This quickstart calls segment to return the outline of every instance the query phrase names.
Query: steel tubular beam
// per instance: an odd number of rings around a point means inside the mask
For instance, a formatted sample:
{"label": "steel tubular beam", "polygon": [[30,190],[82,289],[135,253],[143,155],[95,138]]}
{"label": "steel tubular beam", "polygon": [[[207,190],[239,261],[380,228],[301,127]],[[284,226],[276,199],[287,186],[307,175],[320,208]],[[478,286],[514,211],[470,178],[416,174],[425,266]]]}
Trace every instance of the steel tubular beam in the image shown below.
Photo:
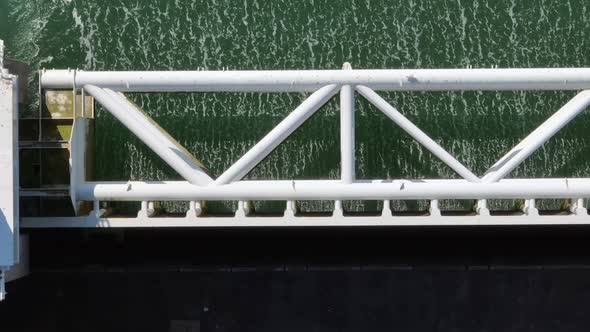
{"label": "steel tubular beam", "polygon": [[355,179],[355,127],[354,110],[355,105],[354,94],[354,88],[350,85],[346,85],[341,88],[340,97],[340,139],[341,161],[341,180],[345,183],[352,183]]}
{"label": "steel tubular beam", "polygon": [[519,165],[567,124],[590,105],[590,90],[585,90],[578,94],[548,119],[540,126],[490,168],[482,179],[483,182],[489,183],[496,182],[509,174]]}
{"label": "steel tubular beam", "polygon": [[201,185],[207,185],[213,181],[193,159],[193,158],[187,155],[168,137],[159,130],[146,118],[144,114],[130,103],[115,98],[119,95],[108,92],[98,87],[90,85],[86,85],[83,89],[91,95],[123,124],[170,166],[186,180],[192,184]]}
{"label": "steel tubular beam", "polygon": [[462,177],[472,182],[479,182],[480,179],[433,140],[410,121],[374,91],[368,87],[362,86],[357,86],[356,90],[372,104],[380,110],[393,121],[417,141]]}
{"label": "steel tubular beam", "polygon": [[560,179],[512,179],[502,180],[496,183],[475,183],[464,180],[387,180],[359,181],[348,185],[338,180],[242,181],[220,186],[198,186],[182,181],[146,182],[89,182],[76,186],[77,194],[80,200],[133,201],[178,201],[209,200],[284,200],[288,201],[299,200],[375,200],[450,199],[526,199],[590,197],[590,179],[570,178]]}
{"label": "steel tubular beam", "polygon": [[151,134],[165,144],[170,149],[174,151],[193,168],[194,168],[195,172],[198,172],[203,184],[211,183],[214,180],[209,176],[205,170],[205,166],[199,161],[194,158],[192,154],[188,151],[162,128],[146,114],[126,98],[124,94],[115,92],[109,89],[102,89],[105,91],[115,100],[121,104],[137,122],[142,124]]}
{"label": "steel tubular beam", "polygon": [[590,68],[541,68],[519,69],[401,69],[389,70],[385,69],[371,70],[298,70],[276,71],[115,71],[94,72],[90,71],[58,70],[43,70],[40,80],[41,87],[47,89],[69,89],[73,86],[93,85],[118,91],[141,92],[171,92],[175,91],[194,92],[263,92],[314,91],[328,84],[349,85],[365,85],[375,90],[392,91],[501,90],[577,90],[590,89]]}
{"label": "steel tubular beam", "polygon": [[213,182],[213,185],[221,185],[240,180],[244,176],[269,154],[301,125],[308,119],[338,91],[339,85],[332,84],[321,88],[311,95],[263,138],[220,176]]}
{"label": "steel tubular beam", "polygon": [[[341,159],[341,180],[345,183],[352,183],[355,179],[355,96],[355,90],[353,85],[345,85],[341,87],[340,96],[340,137]],[[346,62],[343,66],[343,70],[348,71],[352,70],[350,63]]]}

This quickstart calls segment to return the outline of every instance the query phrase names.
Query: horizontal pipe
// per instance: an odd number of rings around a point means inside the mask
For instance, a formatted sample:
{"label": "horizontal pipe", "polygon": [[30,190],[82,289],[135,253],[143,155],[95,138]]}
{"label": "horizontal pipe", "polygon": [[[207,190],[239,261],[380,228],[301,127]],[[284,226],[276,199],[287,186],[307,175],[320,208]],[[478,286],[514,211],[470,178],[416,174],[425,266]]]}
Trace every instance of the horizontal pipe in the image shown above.
{"label": "horizontal pipe", "polygon": [[319,89],[311,95],[291,113],[286,117],[263,138],[214,181],[213,185],[221,185],[240,180],[244,176],[249,172],[300,126],[308,119],[331,98],[337,91],[338,85],[329,85]]}
{"label": "horizontal pipe", "polygon": [[375,92],[371,89],[364,86],[357,86],[356,90],[372,104],[384,113],[388,117],[418,142],[462,177],[472,182],[480,182],[479,178],[438,144],[403,115]]}
{"label": "horizontal pipe", "polygon": [[45,70],[40,76],[41,87],[47,89],[69,89],[73,86],[93,85],[118,91],[139,92],[208,92],[216,91],[223,92],[279,92],[314,91],[327,84],[350,85],[364,85],[375,90],[392,91],[412,91],[429,90],[434,91],[457,90],[575,90],[590,89],[590,68],[530,68],[526,69],[391,69],[357,70],[312,70],[208,71],[99,71]]}
{"label": "horizontal pipe", "polygon": [[482,179],[483,182],[489,183],[496,182],[509,174],[533,153],[584,110],[590,105],[590,90],[586,90],[579,93],[555,113],[540,126],[518,144],[490,168]]}
{"label": "horizontal pipe", "polygon": [[207,185],[213,181],[200,167],[181,151],[163,134],[158,135],[153,132],[157,130],[147,119],[141,121],[137,120],[145,115],[137,109],[121,102],[121,100],[115,99],[106,91],[98,87],[90,85],[87,85],[83,88],[92,96],[108,111],[151,149],[171,167],[190,183],[200,185]]}
{"label": "horizontal pipe", "polygon": [[117,201],[139,201],[143,200],[160,201],[183,200],[187,201],[200,200],[350,200],[359,199],[364,200],[409,199],[500,199],[583,198],[590,197],[590,178],[561,178],[559,179],[508,179],[495,183],[474,183],[464,180],[388,180],[358,181],[349,185],[337,180],[243,181],[219,186],[196,186],[187,182],[175,181],[151,182],[89,182],[76,186],[78,199],[88,201],[96,200]]}

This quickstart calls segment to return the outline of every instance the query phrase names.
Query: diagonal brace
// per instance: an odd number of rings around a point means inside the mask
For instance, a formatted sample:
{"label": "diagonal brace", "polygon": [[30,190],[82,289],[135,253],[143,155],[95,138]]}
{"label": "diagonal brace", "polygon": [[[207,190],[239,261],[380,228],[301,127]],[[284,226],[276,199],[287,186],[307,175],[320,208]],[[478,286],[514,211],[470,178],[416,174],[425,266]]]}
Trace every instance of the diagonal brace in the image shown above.
{"label": "diagonal brace", "polygon": [[253,147],[247,152],[214,181],[213,185],[221,185],[230,183],[239,180],[249,172],[300,126],[308,119],[338,91],[339,85],[333,84],[322,87],[312,94]]}
{"label": "diagonal brace", "polygon": [[488,183],[496,182],[502,179],[510,173],[519,165],[580,113],[586,109],[590,104],[590,90],[584,90],[578,94],[562,107],[541,125],[495,163],[486,173],[482,180],[483,182]]}
{"label": "diagonal brace", "polygon": [[480,182],[479,178],[456,159],[409,120],[374,91],[367,87],[358,85],[355,89],[370,102],[417,141],[457,173],[465,179],[471,182]]}
{"label": "diagonal brace", "polygon": [[94,97],[98,102],[141,140],[171,167],[190,183],[197,185],[207,185],[213,181],[211,177],[206,173],[203,166],[198,163],[187,151],[146,115],[134,105],[121,95],[107,89],[103,89],[92,85],[85,85],[84,90]]}

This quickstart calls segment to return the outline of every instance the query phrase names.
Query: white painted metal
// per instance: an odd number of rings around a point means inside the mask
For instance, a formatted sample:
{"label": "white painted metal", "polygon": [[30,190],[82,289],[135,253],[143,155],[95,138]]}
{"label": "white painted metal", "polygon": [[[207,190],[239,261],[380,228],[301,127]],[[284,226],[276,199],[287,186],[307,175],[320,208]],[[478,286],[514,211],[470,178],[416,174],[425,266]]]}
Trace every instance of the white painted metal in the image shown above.
{"label": "white painted metal", "polygon": [[489,169],[481,181],[489,183],[495,182],[505,177],[548,140],[573,119],[590,105],[590,90],[586,90],[581,92],[572,99],[534,131]]}
{"label": "white painted metal", "polygon": [[201,216],[203,212],[202,206],[200,201],[190,201],[189,204],[189,209],[186,214],[187,219],[188,218],[193,218]]}
{"label": "white painted metal", "polygon": [[[355,179],[355,104],[354,87],[350,85],[345,85],[341,87],[340,98],[340,142],[341,164],[341,180],[345,183],[352,183]],[[348,71],[352,69],[349,63],[345,63],[342,69]]]}
{"label": "white painted metal", "polygon": [[400,200],[429,199],[513,199],[590,197],[590,178],[570,178],[542,179],[507,179],[494,183],[475,183],[464,180],[385,180],[357,181],[349,185],[338,180],[288,180],[242,181],[220,186],[196,186],[184,181],[166,181],[148,182],[140,181],[118,182],[87,182],[78,186],[77,193],[79,199],[87,201],[99,200],[104,201],[139,201],[143,200],[154,201],[225,200],[247,201],[252,200],[379,200],[393,199]]}
{"label": "white painted metal", "polygon": [[150,121],[146,119],[143,113],[129,103],[126,104],[121,100],[114,99],[117,94],[110,94],[106,91],[95,86],[87,85],[83,88],[98,101],[103,106],[150,148],[185,179],[191,183],[199,185],[207,185],[213,181],[194,160],[193,158],[185,154],[169,137],[165,135],[153,125]]}
{"label": "white painted metal", "polygon": [[249,201],[238,201],[238,207],[235,213],[235,216],[238,217],[245,217],[249,215],[251,213],[252,209],[251,205]]}
{"label": "white painted metal", "polygon": [[527,199],[525,200],[523,209],[522,209],[525,214],[531,216],[531,215],[535,216],[539,215],[539,212],[537,208],[536,207],[536,202],[534,198],[530,199]]}
{"label": "white painted metal", "polygon": [[145,228],[186,227],[321,227],[388,226],[493,226],[524,225],[588,225],[590,216],[564,215],[555,216],[543,215],[538,216],[514,215],[480,216],[475,214],[462,216],[441,216],[437,217],[427,216],[345,216],[341,217],[327,216],[298,216],[294,217],[282,216],[275,217],[271,216],[225,217],[218,216],[208,217],[182,218],[157,217],[145,218],[118,218],[112,217],[98,218],[93,215],[76,217],[65,217],[23,218],[21,224],[22,228],[46,228],[48,224],[56,228],[131,228],[136,227]]}
{"label": "white painted metal", "polygon": [[281,143],[310,117],[334,95],[338,89],[338,85],[330,85],[321,88],[310,96],[272,130],[244,155],[214,181],[213,185],[221,185],[240,180],[244,176],[251,170]]}
{"label": "white painted metal", "polygon": [[479,215],[485,216],[489,216],[490,215],[490,211],[488,207],[488,203],[486,199],[480,199],[477,201],[476,212]]}
{"label": "white painted metal", "polygon": [[426,134],[417,127],[386,101],[371,89],[363,86],[357,86],[356,89],[359,93],[380,110],[393,121],[417,141],[423,145],[427,149],[461,176],[466,179],[473,182],[480,182],[479,178],[457,160]]}
{"label": "white painted metal", "polygon": [[391,201],[389,200],[384,200],[383,203],[383,207],[381,215],[383,217],[388,217],[392,216],[391,203]]}
{"label": "white painted metal", "polygon": [[[353,70],[346,63],[342,70],[261,71],[108,72],[93,72],[52,70],[43,72],[40,79],[41,87],[53,89],[87,86],[104,99],[94,97],[111,111],[108,106],[114,107],[125,125],[155,136],[165,135],[132,104],[117,91],[146,92],[156,91],[167,92],[177,91],[286,92],[290,91],[315,92],[214,181],[207,179],[208,186],[199,186],[187,176],[188,170],[180,174],[190,181],[138,182],[93,182],[75,181],[73,191],[78,200],[94,201],[95,209],[88,217],[52,218],[51,227],[154,227],[177,226],[285,226],[426,225],[533,224],[590,223],[590,219],[584,206],[584,199],[590,197],[590,179],[573,178],[553,179],[502,179],[512,170],[590,104],[590,92],[582,92],[539,127],[490,169],[483,181],[417,127],[374,91],[481,90],[569,90],[590,89],[590,68],[524,69],[463,69]],[[354,99],[355,90],[466,180],[355,180],[354,149]],[[333,96],[339,89],[340,95],[341,180],[299,180],[239,181]],[[142,201],[142,208],[137,218],[105,218],[98,202],[111,200]],[[370,217],[344,216],[342,206],[342,200],[384,200],[381,216]],[[392,200],[407,200],[430,199],[430,216],[393,217],[390,205]],[[296,200],[335,200],[334,214],[330,217],[299,216],[296,212]],[[185,218],[163,218],[150,213],[150,203],[156,201],[189,201],[190,206]],[[238,200],[238,209],[233,217],[203,217],[200,201],[208,200]],[[523,216],[491,216],[488,199],[524,199]],[[573,202],[569,207],[571,215],[553,216],[540,216],[534,200],[544,198],[567,199]],[[440,199],[477,200],[476,210],[470,217],[446,216],[440,207]],[[287,200],[284,217],[258,217],[250,207],[252,200]],[[43,227],[34,217],[24,220],[25,227]],[[153,145],[170,148],[159,137]],[[182,161],[168,161],[171,166],[183,167]]]}
{"label": "white painted metal", "polygon": [[88,71],[50,70],[43,71],[40,79],[41,86],[46,89],[70,89],[75,78],[75,86],[93,85],[118,91],[140,92],[169,91],[203,92],[222,91],[263,92],[314,91],[328,84],[347,85],[363,85],[376,90],[398,91],[453,90],[575,90],[590,89],[590,68],[537,68],[523,69],[512,68],[508,69],[402,69],[352,70],[348,71],[336,70],[232,71],[127,71],[96,72]]}
{"label": "white painted metal", "polygon": [[[6,293],[4,285],[5,279],[5,271],[19,261],[19,169],[18,146],[18,78],[0,66],[0,300],[4,299]],[[3,43],[0,39],[0,59],[3,59]]]}
{"label": "white painted metal", "polygon": [[[341,182],[351,184],[355,179],[355,93],[353,85],[345,85],[341,87],[340,96],[340,132]],[[336,200],[333,213],[334,216],[343,216],[344,212],[343,202],[340,200]],[[348,63],[343,64],[343,70],[352,70],[352,66]]]}
{"label": "white painted metal", "polygon": [[295,217],[297,212],[296,206],[296,202],[294,201],[287,201],[286,204],[286,208],[284,214],[285,217]]}

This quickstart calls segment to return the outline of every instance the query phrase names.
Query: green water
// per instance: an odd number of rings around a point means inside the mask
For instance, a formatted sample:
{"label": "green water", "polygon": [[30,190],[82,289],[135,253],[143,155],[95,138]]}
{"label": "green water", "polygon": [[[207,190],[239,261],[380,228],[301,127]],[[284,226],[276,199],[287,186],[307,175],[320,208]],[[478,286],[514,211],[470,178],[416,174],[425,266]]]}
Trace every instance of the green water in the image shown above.
{"label": "green water", "polygon": [[[0,37],[6,41],[8,55],[28,62],[31,68],[78,68],[88,70],[121,70],[240,69],[337,69],[347,60],[355,68],[403,68],[584,67],[589,63],[590,2],[582,0],[558,1],[443,1],[338,1],[332,0],[276,1],[40,1],[0,0]],[[569,99],[576,92],[415,92],[382,94],[390,102],[476,173],[481,174],[495,161]],[[305,98],[307,94],[174,94],[129,95],[182,144],[202,160],[217,177]],[[357,102],[356,135],[357,178],[419,178],[456,177],[453,172],[413,141],[390,121],[359,98]],[[339,139],[337,97],[325,107],[254,170],[247,178],[337,178],[339,173]],[[97,115],[97,178],[107,180],[143,179],[150,180],[180,178],[107,113],[99,109]],[[584,113],[514,171],[512,177],[590,176],[590,114]],[[375,203],[349,202],[347,208],[355,210],[379,208]],[[303,203],[305,209],[328,210],[330,202]],[[33,76],[30,80],[31,94],[35,93],[37,82]],[[277,205],[259,203],[260,208],[277,209]]]}

